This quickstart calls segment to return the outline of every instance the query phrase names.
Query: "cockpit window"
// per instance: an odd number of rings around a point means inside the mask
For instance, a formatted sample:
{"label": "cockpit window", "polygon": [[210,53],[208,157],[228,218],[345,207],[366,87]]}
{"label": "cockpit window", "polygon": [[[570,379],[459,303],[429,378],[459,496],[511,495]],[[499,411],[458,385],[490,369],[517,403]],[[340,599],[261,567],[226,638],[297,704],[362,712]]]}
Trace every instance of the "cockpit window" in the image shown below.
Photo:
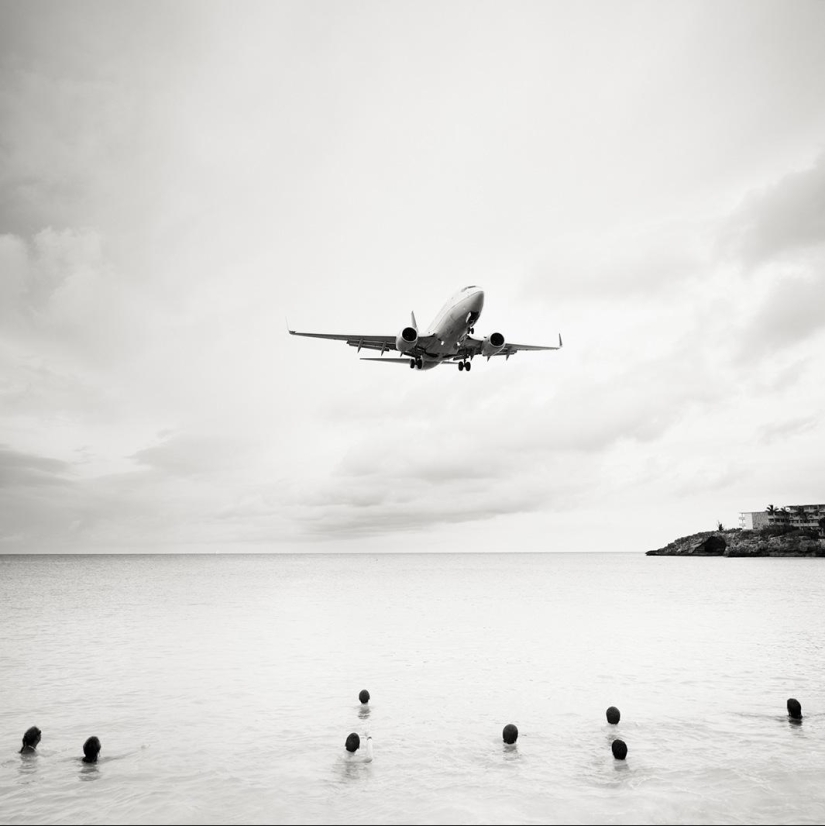
{"label": "cockpit window", "polygon": [[474,285],[470,285],[472,286],[467,286],[463,288],[462,292],[465,292],[478,289],[478,287]]}

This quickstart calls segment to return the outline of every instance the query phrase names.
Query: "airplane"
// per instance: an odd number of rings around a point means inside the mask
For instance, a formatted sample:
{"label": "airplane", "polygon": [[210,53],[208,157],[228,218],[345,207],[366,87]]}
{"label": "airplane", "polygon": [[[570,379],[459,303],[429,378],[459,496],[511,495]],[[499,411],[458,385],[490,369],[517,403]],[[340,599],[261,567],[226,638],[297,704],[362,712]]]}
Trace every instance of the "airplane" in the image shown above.
{"label": "airplane", "polygon": [[[332,334],[300,332],[287,328],[290,335],[345,341],[349,345],[361,350],[380,350],[380,357],[361,357],[361,360],[380,361],[387,363],[408,364],[411,369],[426,370],[448,363],[457,363],[459,371],[470,372],[473,358],[480,355],[488,360],[494,356],[505,356],[506,360],[517,351],[538,350],[557,350],[562,348],[561,334],[557,346],[520,345],[507,342],[501,333],[495,332],[481,339],[473,337],[475,325],[480,317],[484,302],[484,291],[472,284],[463,288],[449,299],[425,333],[420,335],[414,313],[411,314],[411,325],[403,327],[397,335]],[[403,353],[402,357],[383,357],[389,350]]]}

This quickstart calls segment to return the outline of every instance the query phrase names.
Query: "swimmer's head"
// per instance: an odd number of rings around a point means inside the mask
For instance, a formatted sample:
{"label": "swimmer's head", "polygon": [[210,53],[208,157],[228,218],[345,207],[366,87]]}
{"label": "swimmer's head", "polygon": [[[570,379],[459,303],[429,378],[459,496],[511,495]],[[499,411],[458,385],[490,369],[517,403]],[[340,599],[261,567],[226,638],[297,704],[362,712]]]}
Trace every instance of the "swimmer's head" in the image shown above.
{"label": "swimmer's head", "polygon": [[35,726],[31,726],[24,734],[22,739],[23,749],[35,749],[41,739],[41,730]]}
{"label": "swimmer's head", "polygon": [[614,758],[618,760],[625,760],[628,749],[626,743],[620,739],[615,739],[612,743],[611,747]]}
{"label": "swimmer's head", "polygon": [[791,698],[787,700],[787,708],[789,716],[793,719],[800,720],[802,719],[801,705],[798,700]]}
{"label": "swimmer's head", "polygon": [[503,730],[502,735],[504,743],[510,745],[515,744],[518,737],[518,728],[513,724],[507,724]]}
{"label": "swimmer's head", "polygon": [[611,706],[606,711],[606,717],[608,723],[614,725],[619,723],[620,717],[620,712],[618,708]]}
{"label": "swimmer's head", "polygon": [[359,692],[359,701],[363,704],[367,704],[370,699],[370,694],[368,690],[364,689]]}
{"label": "swimmer's head", "polygon": [[85,742],[83,746],[84,756],[84,761],[92,763],[97,761],[98,755],[101,749],[101,744],[99,738],[95,736],[90,736]]}
{"label": "swimmer's head", "polygon": [[351,753],[355,753],[360,746],[360,738],[357,733],[353,732],[347,738],[345,743],[345,747],[347,751]]}

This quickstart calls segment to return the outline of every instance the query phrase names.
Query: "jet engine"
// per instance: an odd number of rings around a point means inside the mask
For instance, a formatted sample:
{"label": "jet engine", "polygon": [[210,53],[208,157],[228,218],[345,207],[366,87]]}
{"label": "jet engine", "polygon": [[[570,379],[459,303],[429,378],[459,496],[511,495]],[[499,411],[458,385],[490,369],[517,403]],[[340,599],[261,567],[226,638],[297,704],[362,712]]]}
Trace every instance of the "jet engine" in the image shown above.
{"label": "jet engine", "polygon": [[408,326],[402,329],[396,337],[396,349],[400,352],[407,352],[413,349],[416,345],[418,341],[418,333],[415,327]]}
{"label": "jet engine", "polygon": [[483,356],[489,357],[498,353],[505,347],[505,341],[504,336],[500,333],[496,332],[487,337],[484,338],[482,344],[481,352]]}

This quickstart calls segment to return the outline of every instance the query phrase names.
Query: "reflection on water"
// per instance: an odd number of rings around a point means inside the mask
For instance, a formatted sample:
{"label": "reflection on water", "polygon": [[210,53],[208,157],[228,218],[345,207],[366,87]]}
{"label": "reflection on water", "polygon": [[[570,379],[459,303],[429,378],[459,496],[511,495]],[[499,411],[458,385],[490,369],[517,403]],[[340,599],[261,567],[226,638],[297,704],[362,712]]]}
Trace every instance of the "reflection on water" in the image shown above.
{"label": "reflection on water", "polygon": [[97,780],[100,776],[98,765],[85,763],[80,758],[81,766],[79,774],[79,779],[82,781],[90,781]]}
{"label": "reflection on water", "polygon": [[518,746],[518,742],[513,744],[503,744],[503,756],[506,761],[516,760],[520,759],[520,756]]}
{"label": "reflection on water", "polygon": [[347,781],[362,780],[371,774],[373,763],[350,759],[345,756],[341,756],[336,764],[339,772],[339,776],[342,781]]}
{"label": "reflection on water", "polygon": [[38,760],[38,756],[36,752],[24,752],[19,754],[18,771],[19,782],[24,783],[32,782],[35,778],[39,767]]}
{"label": "reflection on water", "polygon": [[629,785],[633,775],[630,764],[625,760],[619,760],[614,758],[612,768],[618,778],[620,783],[626,783]]}

